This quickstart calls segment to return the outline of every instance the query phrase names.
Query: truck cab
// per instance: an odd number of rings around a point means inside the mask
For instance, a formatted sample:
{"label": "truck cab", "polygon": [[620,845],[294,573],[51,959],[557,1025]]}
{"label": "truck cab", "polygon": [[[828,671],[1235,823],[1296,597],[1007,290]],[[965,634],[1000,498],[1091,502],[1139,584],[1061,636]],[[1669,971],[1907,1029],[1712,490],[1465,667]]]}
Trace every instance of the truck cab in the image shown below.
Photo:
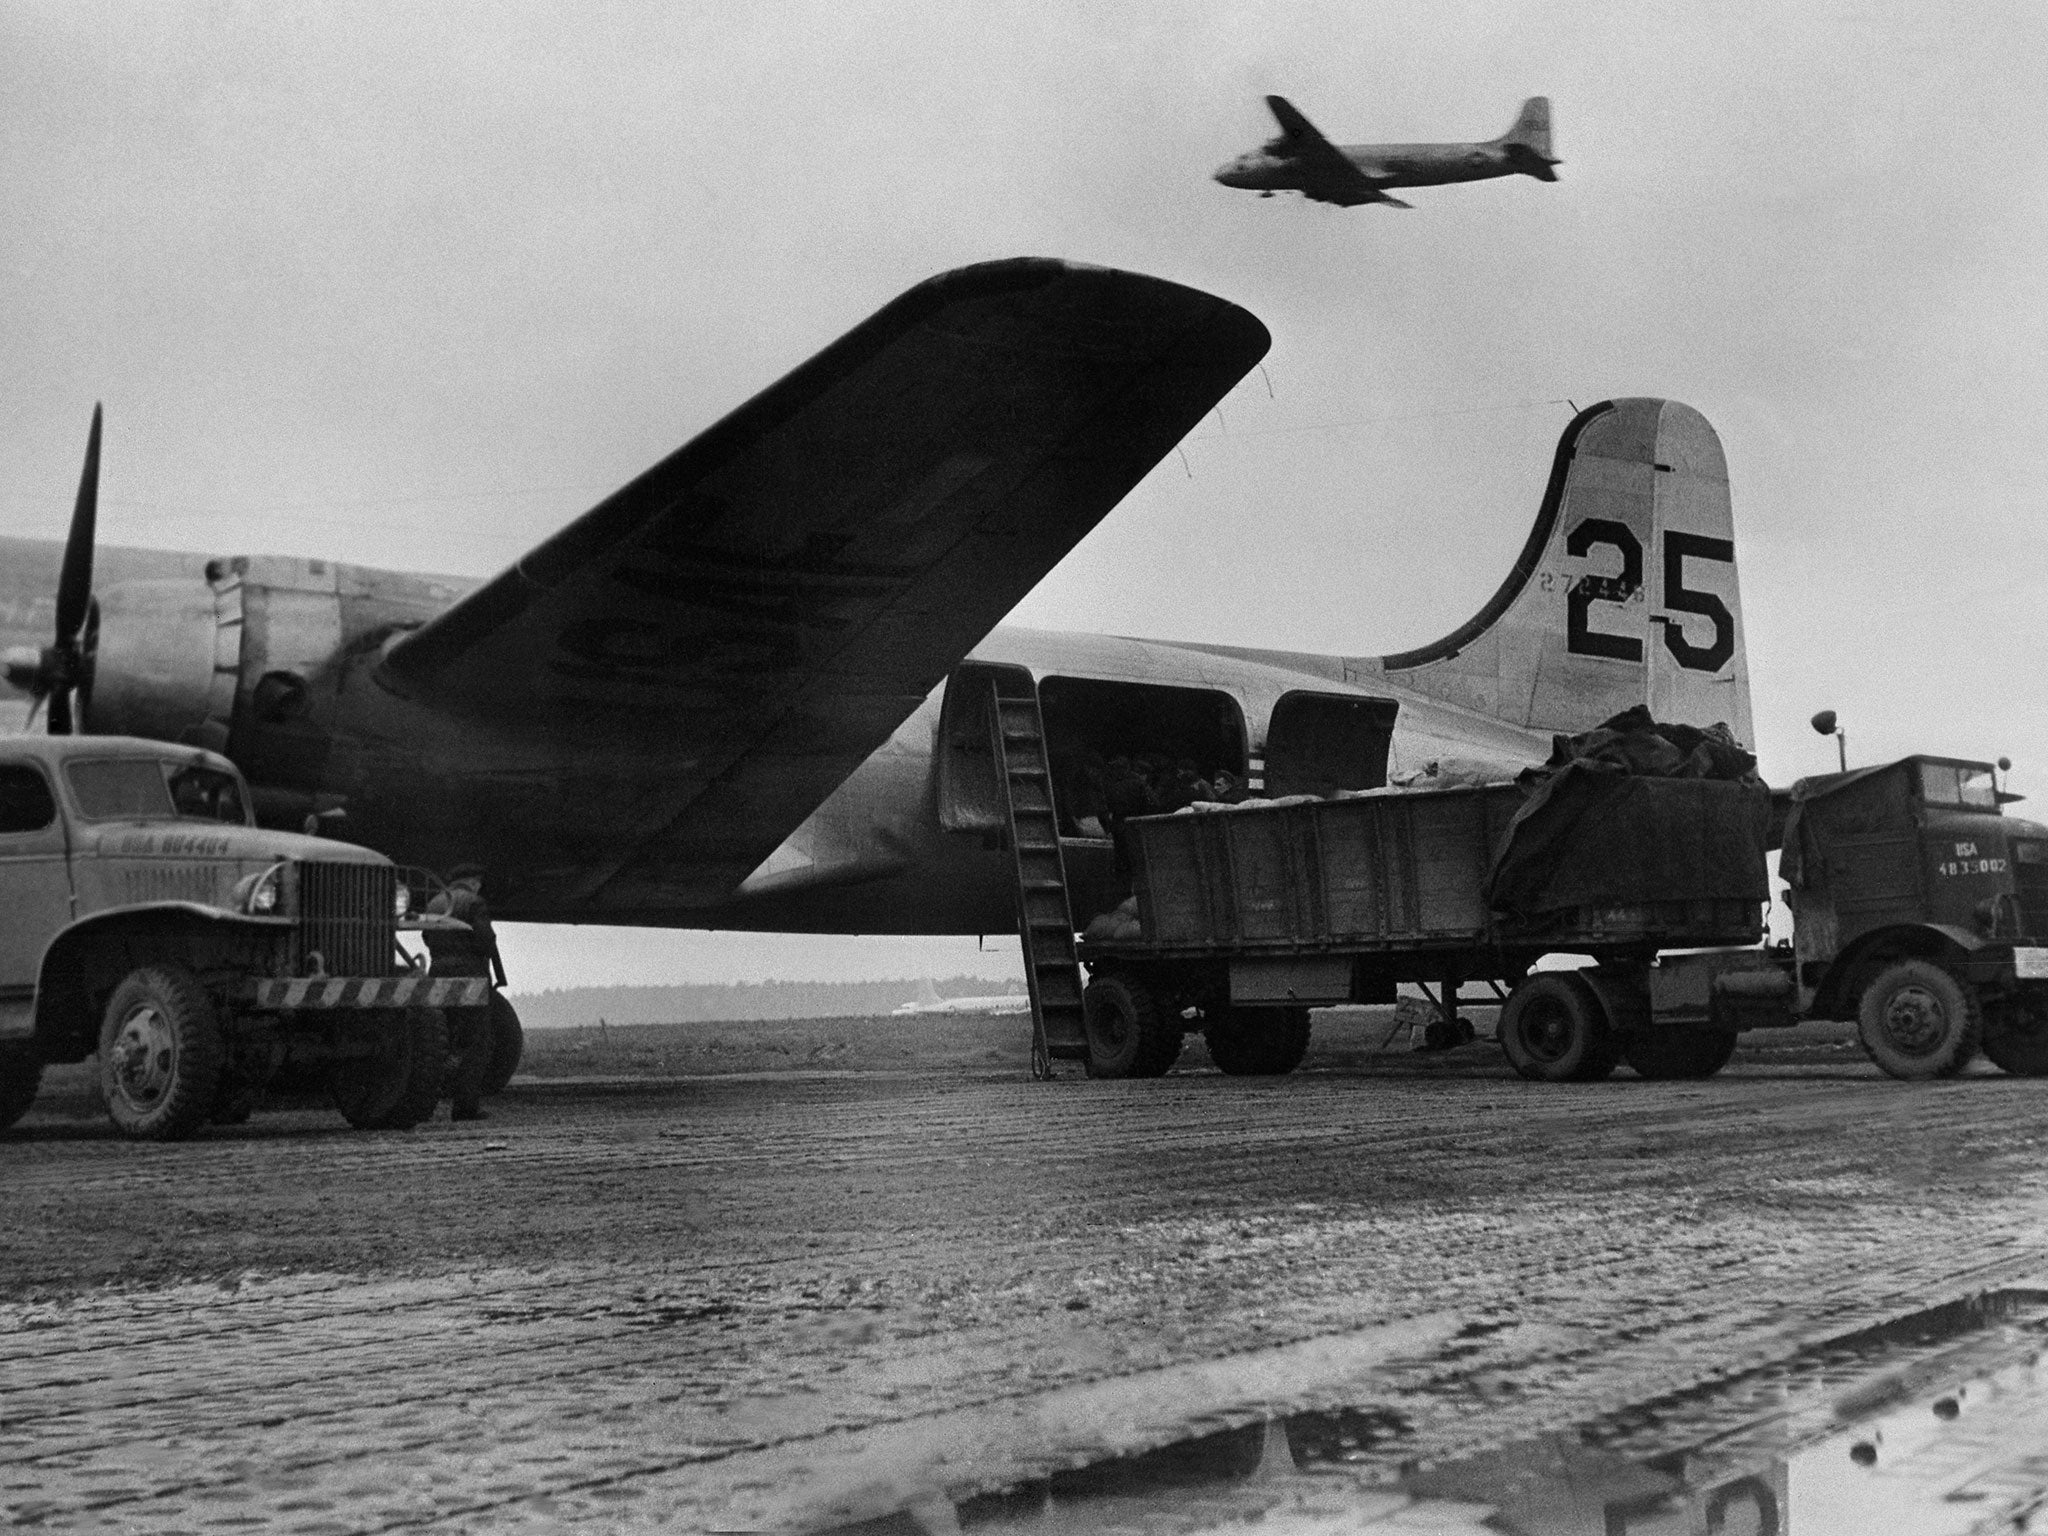
{"label": "truck cab", "polygon": [[447,1048],[439,1007],[481,1003],[482,984],[413,974],[395,939],[412,894],[388,859],[368,849],[324,838],[257,828],[246,783],[226,758],[195,748],[119,736],[17,736],[0,743],[0,895],[9,917],[0,930],[0,1128],[30,1108],[45,1065],[100,1058],[100,1090],[117,1128],[134,1138],[169,1139],[246,1116],[251,1102],[283,1070],[316,1076],[351,1123],[377,1127],[416,1123],[432,1112]]}
{"label": "truck cab", "polygon": [[1893,1076],[1945,1076],[1964,1066],[1980,1044],[1999,1066],[2031,1075],[2048,1069],[2048,827],[2004,813],[2018,797],[2002,791],[1990,763],[1917,754],[1885,765],[1801,780],[1792,789],[1780,864],[1795,922],[1794,953],[1802,1014],[1824,1018],[1855,1017],[1872,1058]]}

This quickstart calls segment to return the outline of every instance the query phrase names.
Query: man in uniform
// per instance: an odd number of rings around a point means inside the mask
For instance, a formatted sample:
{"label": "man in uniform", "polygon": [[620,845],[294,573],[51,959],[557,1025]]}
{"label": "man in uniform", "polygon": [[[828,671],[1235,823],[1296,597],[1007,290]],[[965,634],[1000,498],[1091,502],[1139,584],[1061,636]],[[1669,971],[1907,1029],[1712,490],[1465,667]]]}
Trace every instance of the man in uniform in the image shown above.
{"label": "man in uniform", "polygon": [[[427,913],[450,917],[468,925],[467,931],[427,929],[424,935],[431,958],[431,974],[442,976],[484,976],[503,987],[505,975],[487,906],[482,895],[482,868],[474,865],[461,865],[450,871],[448,887],[429,901]],[[493,1049],[489,1007],[447,1009],[452,1044],[447,1086],[453,1121],[485,1119],[481,1105],[482,1087]]]}

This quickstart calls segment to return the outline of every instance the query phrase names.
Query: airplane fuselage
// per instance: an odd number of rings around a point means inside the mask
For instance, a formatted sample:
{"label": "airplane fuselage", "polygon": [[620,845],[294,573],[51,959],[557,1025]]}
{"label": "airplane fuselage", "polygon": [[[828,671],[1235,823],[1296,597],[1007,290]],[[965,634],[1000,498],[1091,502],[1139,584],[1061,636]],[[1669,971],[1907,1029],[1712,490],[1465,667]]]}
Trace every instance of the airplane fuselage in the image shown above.
{"label": "airplane fuselage", "polygon": [[[149,710],[122,722],[161,736],[223,745],[250,776],[262,820],[297,829],[307,818],[404,863],[437,869],[472,861],[492,870],[493,907],[507,919],[798,932],[989,933],[1009,927],[1014,899],[1011,866],[995,845],[996,824],[956,783],[987,737],[958,740],[970,701],[996,672],[1026,673],[1051,703],[1055,749],[1060,726],[1100,747],[1159,748],[1258,781],[1276,705],[1286,696],[1377,701],[1389,713],[1385,773],[1448,754],[1533,763],[1548,752],[1548,736],[1393,687],[1355,660],[1310,654],[1235,652],[1179,643],[1000,626],[735,890],[702,890],[685,867],[624,882],[593,878],[627,863],[640,831],[632,809],[650,764],[499,736],[484,724],[416,705],[377,680],[377,649],[466,594],[475,582],[278,557],[212,563],[168,552],[104,550],[105,567],[127,578],[106,588],[102,660],[145,672],[123,637],[148,634]],[[56,542],[0,539],[0,614],[9,643],[42,633],[61,548]],[[1115,858],[1107,838],[1075,836],[1067,852],[1080,899],[1110,900]],[[1150,709],[1163,723],[1159,741],[1115,737],[1117,712]],[[89,729],[137,710],[141,701],[117,694],[88,704]],[[237,688],[210,692],[224,642],[240,647]],[[679,752],[682,744],[648,742],[649,753]],[[1060,721],[1062,695],[1080,701]]]}

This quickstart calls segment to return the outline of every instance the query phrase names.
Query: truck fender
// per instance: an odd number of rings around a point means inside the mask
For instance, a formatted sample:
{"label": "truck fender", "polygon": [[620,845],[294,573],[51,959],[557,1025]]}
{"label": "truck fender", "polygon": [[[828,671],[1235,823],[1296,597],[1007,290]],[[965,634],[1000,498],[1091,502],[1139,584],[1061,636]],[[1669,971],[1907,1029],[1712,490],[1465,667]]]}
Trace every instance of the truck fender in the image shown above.
{"label": "truck fender", "polygon": [[1963,959],[1991,942],[1981,935],[1953,924],[1898,924],[1862,934],[1832,960],[1807,1013],[1811,1018],[1854,1018],[1863,985],[1879,960],[1916,958],[1948,963]]}
{"label": "truck fender", "polygon": [[[165,901],[123,905],[96,912],[67,925],[50,940],[39,965],[34,1014],[34,1037],[40,1057],[49,1062],[80,1061],[96,1050],[99,1025],[98,1012],[105,988],[119,983],[121,975],[98,978],[104,984],[97,989],[87,969],[87,956],[102,944],[130,943],[138,953],[146,948],[162,952],[164,938],[204,941],[237,933],[281,935],[293,927],[291,918],[250,915],[189,901]],[[135,965],[145,960],[130,956]]]}

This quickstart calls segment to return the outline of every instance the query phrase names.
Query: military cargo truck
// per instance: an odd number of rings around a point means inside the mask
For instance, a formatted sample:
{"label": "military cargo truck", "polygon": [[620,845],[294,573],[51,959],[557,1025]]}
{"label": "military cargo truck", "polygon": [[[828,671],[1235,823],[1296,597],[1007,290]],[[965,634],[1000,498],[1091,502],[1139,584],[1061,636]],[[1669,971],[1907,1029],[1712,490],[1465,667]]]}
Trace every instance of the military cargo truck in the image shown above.
{"label": "military cargo truck", "polygon": [[433,978],[409,964],[396,937],[412,899],[397,869],[380,854],[339,841],[256,828],[246,786],[231,762],[205,750],[131,738],[96,736],[13,736],[0,747],[0,1128],[15,1122],[32,1106],[45,1065],[99,1059],[99,1083],[109,1116],[124,1136],[163,1140],[245,1118],[261,1091],[281,1074],[318,1082],[353,1126],[404,1129],[432,1115],[448,1055],[443,1007],[483,1005],[488,984],[481,978]]}
{"label": "military cargo truck", "polygon": [[1781,957],[1797,983],[1786,1004],[1803,1017],[1856,1019],[1865,1050],[1886,1073],[1909,1080],[1955,1075],[1981,1050],[1996,1066],[2021,1076],[2048,1075],[2048,827],[2003,813],[2019,797],[2000,790],[1992,764],[1917,754],[1885,765],[1800,780],[1790,792],[1780,865],[1794,919],[1792,949]]}
{"label": "military cargo truck", "polygon": [[[1499,1040],[1521,1075],[1546,1082],[1604,1078],[1624,1059],[1647,1077],[1701,1076],[1720,1068],[1734,1047],[1723,1016],[1681,1006],[1658,1008],[1660,950],[1754,945],[1761,938],[1771,800],[1758,782],[1569,773],[1577,775],[1542,802],[1514,785],[1367,794],[1130,821],[1137,924],[1119,936],[1095,928],[1080,949],[1092,976],[1083,997],[1088,1069],[1093,1076],[1153,1076],[1177,1059],[1186,1031],[1200,1029],[1219,1068],[1233,1074],[1290,1072],[1307,1049],[1310,1006],[1394,1001],[1397,983],[1437,984],[1446,1018],[1454,1022],[1462,986],[1482,982],[1503,1002]],[[1593,969],[1544,972],[1536,964],[1556,952],[1593,957]],[[1727,969],[1755,966],[1761,952],[1745,947]]]}
{"label": "military cargo truck", "polygon": [[[1536,885],[1504,868],[1507,837],[1523,796],[1511,785],[1133,822],[1138,931],[1086,943],[1088,1063],[1097,1076],[1165,1071],[1188,1028],[1200,1028],[1225,1072],[1287,1072],[1307,1048],[1309,1005],[1391,999],[1395,981],[1440,982],[1451,1009],[1462,980],[1491,981],[1504,997],[1499,1041],[1516,1070],[1535,1080],[1592,1080],[1624,1060],[1648,1078],[1704,1078],[1728,1062],[1741,1032],[1813,1019],[1854,1019],[1867,1055],[1886,1073],[1909,1081],[1956,1075],[1981,1051],[2006,1073],[2048,1077],[2048,826],[2010,816],[1992,764],[1921,754],[1887,764],[1802,780],[1778,798],[1776,838],[1795,926],[1790,943],[1756,946],[1761,892],[1739,893],[1762,868],[1754,786],[1621,781],[1643,801],[1632,827],[1613,823],[1619,803],[1602,806],[1590,841],[1582,824],[1536,840]],[[1589,955],[1596,965],[1567,971],[1533,969],[1545,953]]]}

